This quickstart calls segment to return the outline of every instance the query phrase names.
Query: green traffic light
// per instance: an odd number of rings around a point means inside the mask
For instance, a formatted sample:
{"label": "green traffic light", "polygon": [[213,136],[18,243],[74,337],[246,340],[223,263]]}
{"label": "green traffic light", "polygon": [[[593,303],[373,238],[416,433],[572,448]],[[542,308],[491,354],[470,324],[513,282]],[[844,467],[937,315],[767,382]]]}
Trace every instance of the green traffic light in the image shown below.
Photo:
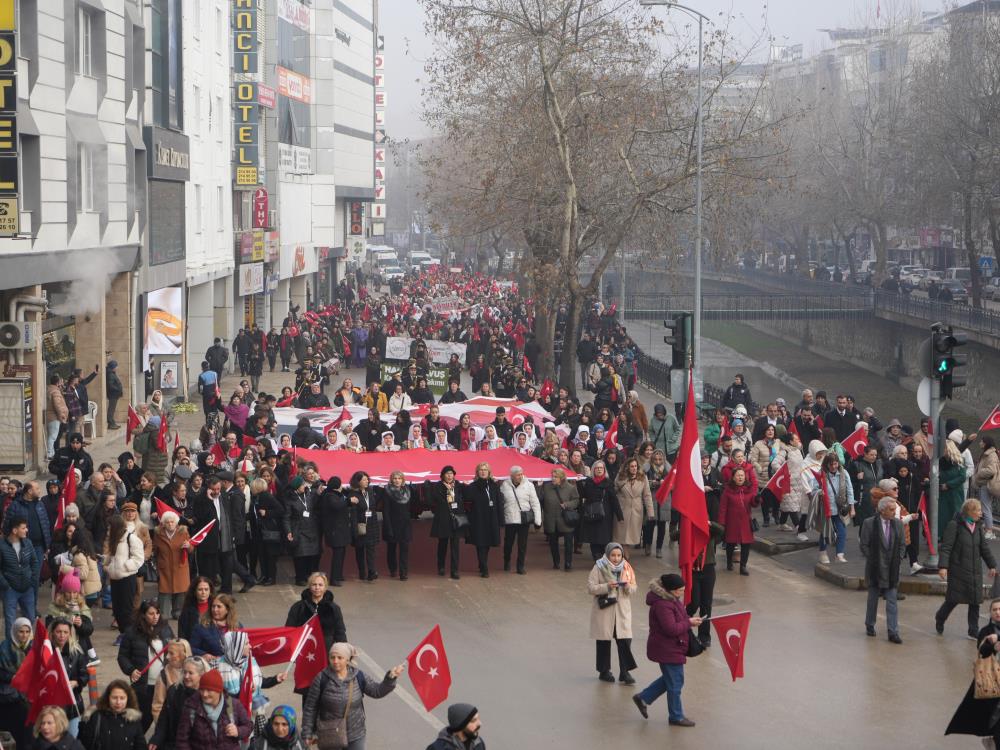
{"label": "green traffic light", "polygon": [[943,373],[948,372],[949,367],[947,361],[940,361],[938,368],[938,372]]}

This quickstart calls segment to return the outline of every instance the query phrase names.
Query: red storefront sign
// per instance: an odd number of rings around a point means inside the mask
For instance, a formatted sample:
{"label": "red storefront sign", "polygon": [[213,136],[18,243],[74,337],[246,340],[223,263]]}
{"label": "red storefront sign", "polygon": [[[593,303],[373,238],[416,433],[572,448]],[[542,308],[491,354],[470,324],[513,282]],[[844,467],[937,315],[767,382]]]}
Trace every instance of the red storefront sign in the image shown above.
{"label": "red storefront sign", "polygon": [[252,204],[253,224],[253,228],[258,229],[263,229],[268,228],[268,212],[269,202],[267,190],[261,187],[254,191]]}

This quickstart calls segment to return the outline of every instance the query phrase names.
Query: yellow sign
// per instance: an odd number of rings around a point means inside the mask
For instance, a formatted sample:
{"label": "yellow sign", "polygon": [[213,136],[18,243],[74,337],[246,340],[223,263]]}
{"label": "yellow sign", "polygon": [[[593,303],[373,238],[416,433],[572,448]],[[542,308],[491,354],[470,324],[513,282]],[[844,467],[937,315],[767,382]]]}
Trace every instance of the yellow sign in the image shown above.
{"label": "yellow sign", "polygon": [[251,260],[255,262],[264,261],[265,257],[265,250],[264,231],[254,231],[252,245]]}
{"label": "yellow sign", "polygon": [[16,14],[15,10],[16,4],[16,0],[0,0],[0,30],[5,31],[12,31],[16,30]]}
{"label": "yellow sign", "polygon": [[5,198],[0,198],[0,236],[15,236],[19,234],[19,218],[18,197],[7,197]]}
{"label": "yellow sign", "polygon": [[258,173],[257,167],[237,167],[236,172],[236,185],[241,186],[254,186],[259,184]]}

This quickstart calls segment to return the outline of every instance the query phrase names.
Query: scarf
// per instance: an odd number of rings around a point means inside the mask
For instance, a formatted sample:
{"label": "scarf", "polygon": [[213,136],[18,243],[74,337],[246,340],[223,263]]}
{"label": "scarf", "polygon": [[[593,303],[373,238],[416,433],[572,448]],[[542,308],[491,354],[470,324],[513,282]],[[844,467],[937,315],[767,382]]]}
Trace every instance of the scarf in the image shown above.
{"label": "scarf", "polygon": [[225,696],[223,693],[217,705],[213,707],[203,702],[202,704],[207,716],[214,727],[217,734],[219,729],[218,726],[225,704]]}
{"label": "scarf", "polygon": [[386,493],[398,504],[404,505],[410,503],[410,489],[408,485],[405,484],[400,487],[396,487],[392,485],[386,486]]}

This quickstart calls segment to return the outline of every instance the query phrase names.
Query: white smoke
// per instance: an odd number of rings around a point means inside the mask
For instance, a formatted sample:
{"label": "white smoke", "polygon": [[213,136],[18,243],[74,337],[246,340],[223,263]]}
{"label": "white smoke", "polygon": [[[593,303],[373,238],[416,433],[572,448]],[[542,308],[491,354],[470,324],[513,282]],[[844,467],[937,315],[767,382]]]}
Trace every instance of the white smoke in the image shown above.
{"label": "white smoke", "polygon": [[65,295],[51,295],[49,311],[53,315],[78,316],[101,312],[114,273],[109,273],[107,269],[114,268],[117,263],[117,257],[108,250],[96,249],[87,252],[86,262],[77,266],[77,278],[70,282]]}

